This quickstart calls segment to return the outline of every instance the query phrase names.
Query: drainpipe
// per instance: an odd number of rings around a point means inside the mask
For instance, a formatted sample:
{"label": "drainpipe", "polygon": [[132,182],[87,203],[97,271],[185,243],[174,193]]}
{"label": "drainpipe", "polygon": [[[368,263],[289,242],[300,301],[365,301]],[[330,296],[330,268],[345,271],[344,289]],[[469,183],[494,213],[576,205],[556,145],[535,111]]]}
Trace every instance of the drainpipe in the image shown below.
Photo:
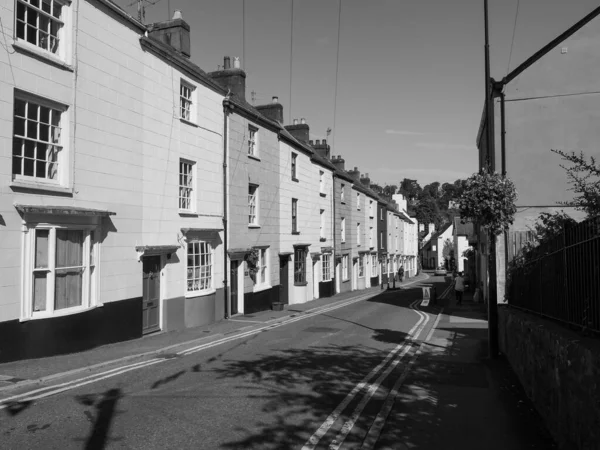
{"label": "drainpipe", "polygon": [[230,318],[228,279],[228,256],[227,252],[228,244],[228,218],[227,189],[227,169],[228,147],[228,118],[231,106],[228,97],[226,97],[223,102],[224,121],[223,140],[223,216],[224,238],[223,268],[224,272],[224,319]]}
{"label": "drainpipe", "polygon": [[[502,176],[505,177],[507,172],[506,163],[506,140],[505,111],[505,96],[504,92],[500,91],[499,93],[501,110],[501,162]],[[508,232],[505,228],[503,235],[504,239],[504,252],[505,274],[505,299],[507,294],[506,290],[508,286],[506,282],[508,277],[509,258],[508,255]],[[498,87],[501,89],[505,86],[501,83]]]}
{"label": "drainpipe", "polygon": [[[335,228],[336,224],[336,208],[335,185],[336,175],[333,171],[332,176],[332,231],[333,253],[333,262],[334,266],[333,275],[333,283],[334,291],[337,295],[336,289],[337,283],[337,260],[336,237],[336,232]],[[341,292],[341,285],[340,290]]]}

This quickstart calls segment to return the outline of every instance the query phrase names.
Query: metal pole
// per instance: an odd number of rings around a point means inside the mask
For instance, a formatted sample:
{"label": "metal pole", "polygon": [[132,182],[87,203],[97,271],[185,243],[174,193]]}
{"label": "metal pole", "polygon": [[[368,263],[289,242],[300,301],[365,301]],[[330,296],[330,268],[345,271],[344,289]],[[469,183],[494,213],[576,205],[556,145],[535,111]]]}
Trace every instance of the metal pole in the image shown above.
{"label": "metal pole", "polygon": [[[496,234],[488,232],[490,254],[488,259],[489,281],[488,324],[489,357],[493,359],[497,358],[498,354],[498,322],[497,299],[496,248]],[[485,40],[485,83],[486,105],[486,122],[487,144],[489,163],[488,169],[493,169],[495,158],[494,152],[492,151],[494,144],[494,137],[492,133],[493,113],[493,100],[491,95],[490,74],[489,37],[488,6],[488,0],[484,0]]]}

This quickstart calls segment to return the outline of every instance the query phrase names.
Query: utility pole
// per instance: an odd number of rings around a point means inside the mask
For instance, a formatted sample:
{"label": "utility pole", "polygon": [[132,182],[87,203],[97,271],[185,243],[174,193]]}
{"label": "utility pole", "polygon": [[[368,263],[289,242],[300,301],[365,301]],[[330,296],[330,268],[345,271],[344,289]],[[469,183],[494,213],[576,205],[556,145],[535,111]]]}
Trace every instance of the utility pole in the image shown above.
{"label": "utility pole", "polygon": [[138,21],[141,22],[142,22],[143,10],[143,0],[137,0],[137,5]]}
{"label": "utility pole", "polygon": [[[497,299],[496,249],[496,234],[488,232],[489,248],[488,267],[489,275],[488,322],[488,334],[489,356],[492,360],[498,357],[498,322]],[[486,123],[487,151],[488,156],[491,156],[490,165],[487,169],[493,168],[495,157],[493,149],[494,145],[493,127],[492,127],[494,111],[491,87],[489,46],[488,0],[484,0],[485,40],[485,87]]]}

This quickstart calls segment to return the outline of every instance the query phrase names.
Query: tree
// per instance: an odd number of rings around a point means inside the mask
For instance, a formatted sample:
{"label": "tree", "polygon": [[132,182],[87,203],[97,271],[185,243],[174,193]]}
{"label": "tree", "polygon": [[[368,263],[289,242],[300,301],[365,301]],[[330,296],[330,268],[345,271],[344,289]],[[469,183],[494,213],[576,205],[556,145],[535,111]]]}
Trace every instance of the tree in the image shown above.
{"label": "tree", "polygon": [[535,248],[552,240],[559,236],[567,228],[576,224],[578,222],[562,211],[551,214],[549,213],[541,213],[534,224],[530,229],[533,233],[533,240],[526,242],[522,249],[522,254],[523,258],[516,258],[511,266],[517,267],[523,265],[533,256],[533,252]]}
{"label": "tree", "polygon": [[[600,167],[593,156],[591,156],[589,162],[582,151],[578,156],[573,152],[569,153],[559,150],[552,149],[551,151],[561,156],[563,160],[574,164],[570,167],[561,166],[566,172],[573,191],[577,194],[574,199],[575,208],[585,212],[590,217],[595,216],[600,214]],[[567,205],[567,202],[562,203]]]}
{"label": "tree", "polygon": [[516,210],[515,202],[517,198],[517,193],[513,182],[508,178],[496,173],[485,172],[474,174],[466,180],[465,188],[458,202],[460,215],[463,222],[468,220],[478,224],[493,236],[497,236],[513,223]]}
{"label": "tree", "polygon": [[416,201],[422,189],[417,180],[410,179],[404,178],[400,184],[399,193],[403,194],[406,198],[409,204],[413,205]]}
{"label": "tree", "polygon": [[383,189],[383,195],[390,198],[398,191],[398,187],[395,185],[385,185]]}

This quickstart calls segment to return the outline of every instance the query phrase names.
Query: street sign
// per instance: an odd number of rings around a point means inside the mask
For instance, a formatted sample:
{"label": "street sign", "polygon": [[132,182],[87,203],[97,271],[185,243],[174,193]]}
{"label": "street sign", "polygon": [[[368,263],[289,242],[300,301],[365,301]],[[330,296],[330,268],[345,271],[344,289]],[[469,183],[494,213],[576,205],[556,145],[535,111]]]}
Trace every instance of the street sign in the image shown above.
{"label": "street sign", "polygon": [[423,299],[421,305],[424,306],[428,306],[430,301],[430,288],[428,287],[423,287],[422,289],[423,295]]}

